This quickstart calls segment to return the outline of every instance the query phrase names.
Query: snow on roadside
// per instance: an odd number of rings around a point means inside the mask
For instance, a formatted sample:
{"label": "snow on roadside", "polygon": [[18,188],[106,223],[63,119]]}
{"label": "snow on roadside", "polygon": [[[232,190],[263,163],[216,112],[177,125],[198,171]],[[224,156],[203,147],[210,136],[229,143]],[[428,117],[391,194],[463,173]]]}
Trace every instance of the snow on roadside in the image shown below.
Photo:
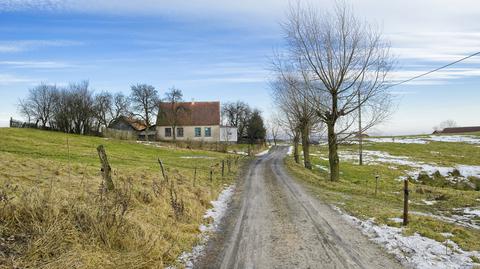
{"label": "snow on roadside", "polygon": [[228,153],[233,154],[241,155],[244,156],[248,156],[248,153],[243,151],[239,151],[232,150],[228,151]]}
{"label": "snow on roadside", "polygon": [[[201,232],[199,236],[200,240],[199,244],[193,247],[192,252],[184,252],[179,256],[178,261],[183,264],[187,268],[193,268],[194,263],[203,253],[205,249],[206,244],[209,238],[209,234],[218,230],[218,228],[222,219],[225,215],[227,211],[228,205],[230,201],[235,189],[235,185],[230,185],[223,190],[215,201],[210,201],[213,207],[207,210],[204,216],[205,219],[212,218],[212,220],[208,225],[201,224],[199,228]],[[172,269],[176,267],[168,267]]]}
{"label": "snow on roadside", "polygon": [[470,257],[473,256],[480,258],[480,251],[463,251],[457,244],[450,240],[442,243],[415,233],[414,235],[408,236],[402,234],[403,229],[384,225],[379,226],[371,219],[364,221],[343,212],[338,208],[334,207],[345,219],[359,229],[374,242],[380,245],[393,255],[405,266],[411,268],[434,269],[450,268],[448,269],[472,268],[474,264]]}
{"label": "snow on roadside", "polygon": [[207,156],[182,156],[179,158],[186,159],[213,159],[213,157]]}
{"label": "snow on roadside", "polygon": [[290,156],[293,154],[294,147],[292,146],[290,146],[288,150],[287,155]]}
{"label": "snow on roadside", "polygon": [[268,154],[268,153],[270,149],[268,149],[266,150],[256,154],[255,156],[258,157],[263,156],[267,154]]}

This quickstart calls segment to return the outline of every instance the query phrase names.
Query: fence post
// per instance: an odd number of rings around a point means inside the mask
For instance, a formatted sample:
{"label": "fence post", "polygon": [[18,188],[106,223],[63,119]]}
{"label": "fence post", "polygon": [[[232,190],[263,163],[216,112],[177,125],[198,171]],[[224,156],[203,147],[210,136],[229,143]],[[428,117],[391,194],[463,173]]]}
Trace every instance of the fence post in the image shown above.
{"label": "fence post", "polygon": [[377,195],[378,187],[379,175],[376,175],[375,178],[376,182],[375,189],[375,198]]}
{"label": "fence post", "polygon": [[409,192],[408,183],[408,179],[407,179],[405,180],[404,181],[404,201],[403,218],[403,225],[405,226],[407,225],[409,221],[408,218],[408,214]]}
{"label": "fence post", "polygon": [[212,168],[210,168],[209,177],[210,181],[213,181],[213,172]]}
{"label": "fence post", "polygon": [[222,179],[224,176],[224,174],[225,162],[226,161],[222,160],[221,166],[222,164],[221,169]]}
{"label": "fence post", "polygon": [[194,174],[193,185],[195,188],[196,179],[197,171],[197,167],[194,168]]}
{"label": "fence post", "polygon": [[166,182],[168,182],[168,178],[165,172],[164,166],[162,161],[158,158],[158,161],[160,165],[163,178]]}
{"label": "fence post", "polygon": [[114,190],[114,186],[113,181],[111,177],[111,168],[109,164],[107,156],[103,145],[98,145],[97,150],[100,160],[102,167],[101,169],[103,178],[108,191]]}

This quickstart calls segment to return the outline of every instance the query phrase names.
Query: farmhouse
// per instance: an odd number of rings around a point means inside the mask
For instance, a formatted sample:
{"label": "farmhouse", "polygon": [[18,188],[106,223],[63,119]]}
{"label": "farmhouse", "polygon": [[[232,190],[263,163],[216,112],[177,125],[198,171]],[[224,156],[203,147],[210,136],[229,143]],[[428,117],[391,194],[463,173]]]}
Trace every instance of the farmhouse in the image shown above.
{"label": "farmhouse", "polygon": [[161,140],[186,140],[210,142],[226,142],[233,143],[237,142],[237,130],[235,127],[221,126],[220,121],[220,102],[184,102],[172,103],[160,102],[156,126],[157,138]]}
{"label": "farmhouse", "polygon": [[439,133],[445,134],[458,133],[478,132],[480,132],[480,126],[472,126],[470,127],[458,127],[444,128],[442,131],[438,132],[434,132],[434,134]]}

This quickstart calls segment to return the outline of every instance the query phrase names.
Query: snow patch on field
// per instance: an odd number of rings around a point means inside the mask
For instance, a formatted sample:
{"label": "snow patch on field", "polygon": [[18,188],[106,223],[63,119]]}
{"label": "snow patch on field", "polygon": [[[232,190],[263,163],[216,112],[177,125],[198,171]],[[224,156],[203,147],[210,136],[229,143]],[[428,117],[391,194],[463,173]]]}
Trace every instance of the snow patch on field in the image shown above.
{"label": "snow patch on field", "polygon": [[373,241],[379,244],[398,259],[403,265],[409,268],[435,269],[450,268],[448,269],[472,268],[474,264],[470,257],[473,256],[480,258],[480,252],[476,251],[464,251],[456,244],[451,240],[441,243],[429,238],[416,234],[409,236],[402,235],[402,228],[391,227],[386,225],[376,225],[373,219],[363,221],[357,218],[344,213],[339,208],[334,208],[341,213],[344,218],[358,228]]}
{"label": "snow patch on field", "polygon": [[435,136],[431,136],[425,139],[427,139],[431,141],[444,142],[454,142],[459,143],[476,144],[480,144],[480,138],[472,136],[461,135]]}
{"label": "snow patch on field", "polygon": [[432,141],[439,142],[465,143],[470,144],[480,144],[480,139],[479,137],[464,135],[433,135],[429,136],[423,137],[399,138],[394,137],[378,138],[365,138],[364,140],[369,142],[384,143],[389,143],[410,144],[427,144]]}
{"label": "snow patch on field", "polygon": [[[466,178],[471,176],[480,177],[480,166],[462,165],[457,165],[454,167],[447,167],[421,162],[414,161],[405,156],[393,156],[386,152],[365,150],[364,153],[364,162],[368,164],[384,163],[407,166],[408,166],[414,169],[407,172],[408,175],[414,178],[418,177],[421,172],[426,173],[431,176],[438,171],[443,176],[452,181],[467,180]],[[358,161],[358,155],[347,152],[340,152],[340,157],[345,160],[352,161]],[[457,169],[463,177],[451,177],[451,173],[456,169]]]}
{"label": "snow patch on field", "polygon": [[425,144],[429,143],[429,142],[419,138],[397,138],[392,137],[388,138],[366,138],[365,140],[370,142],[385,143],[390,143],[409,144]]}
{"label": "snow patch on field", "polygon": [[[211,202],[213,207],[207,210],[203,217],[206,219],[212,219],[211,223],[204,225],[203,223],[199,228],[201,232],[199,236],[200,242],[198,245],[194,246],[191,252],[184,252],[179,256],[178,261],[183,264],[187,268],[193,268],[194,263],[203,253],[205,249],[206,244],[209,238],[209,234],[218,230],[218,228],[222,219],[225,215],[228,208],[228,204],[232,197],[235,189],[234,184],[225,188],[219,195],[217,200]],[[168,267],[173,269],[174,267]]]}

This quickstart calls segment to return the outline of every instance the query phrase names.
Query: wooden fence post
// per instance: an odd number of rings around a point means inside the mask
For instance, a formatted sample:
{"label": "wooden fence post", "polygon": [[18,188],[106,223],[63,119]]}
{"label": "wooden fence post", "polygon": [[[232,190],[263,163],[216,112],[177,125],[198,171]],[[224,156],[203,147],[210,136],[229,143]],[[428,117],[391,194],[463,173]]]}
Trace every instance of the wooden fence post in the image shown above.
{"label": "wooden fence post", "polygon": [[403,225],[405,226],[407,225],[409,221],[408,218],[408,214],[409,192],[408,183],[408,179],[407,179],[405,180],[404,181],[404,201],[403,218]]}
{"label": "wooden fence post", "polygon": [[194,168],[194,174],[193,185],[195,188],[196,179],[197,171],[197,167]]}
{"label": "wooden fence post", "polygon": [[222,177],[223,179],[224,175],[225,162],[223,159],[221,165],[221,170]]}
{"label": "wooden fence post", "polygon": [[213,172],[212,168],[210,168],[209,177],[210,181],[213,181]]}
{"label": "wooden fence post", "polygon": [[377,195],[378,187],[379,175],[376,175],[375,178],[376,182],[375,189],[375,198]]}
{"label": "wooden fence post", "polygon": [[101,169],[104,182],[108,191],[114,190],[115,189],[113,181],[111,177],[111,168],[109,164],[107,156],[103,145],[98,145],[97,150],[100,160],[102,167]]}
{"label": "wooden fence post", "polygon": [[160,165],[163,178],[166,182],[168,182],[168,178],[165,172],[164,166],[162,161],[158,158],[158,161]]}

